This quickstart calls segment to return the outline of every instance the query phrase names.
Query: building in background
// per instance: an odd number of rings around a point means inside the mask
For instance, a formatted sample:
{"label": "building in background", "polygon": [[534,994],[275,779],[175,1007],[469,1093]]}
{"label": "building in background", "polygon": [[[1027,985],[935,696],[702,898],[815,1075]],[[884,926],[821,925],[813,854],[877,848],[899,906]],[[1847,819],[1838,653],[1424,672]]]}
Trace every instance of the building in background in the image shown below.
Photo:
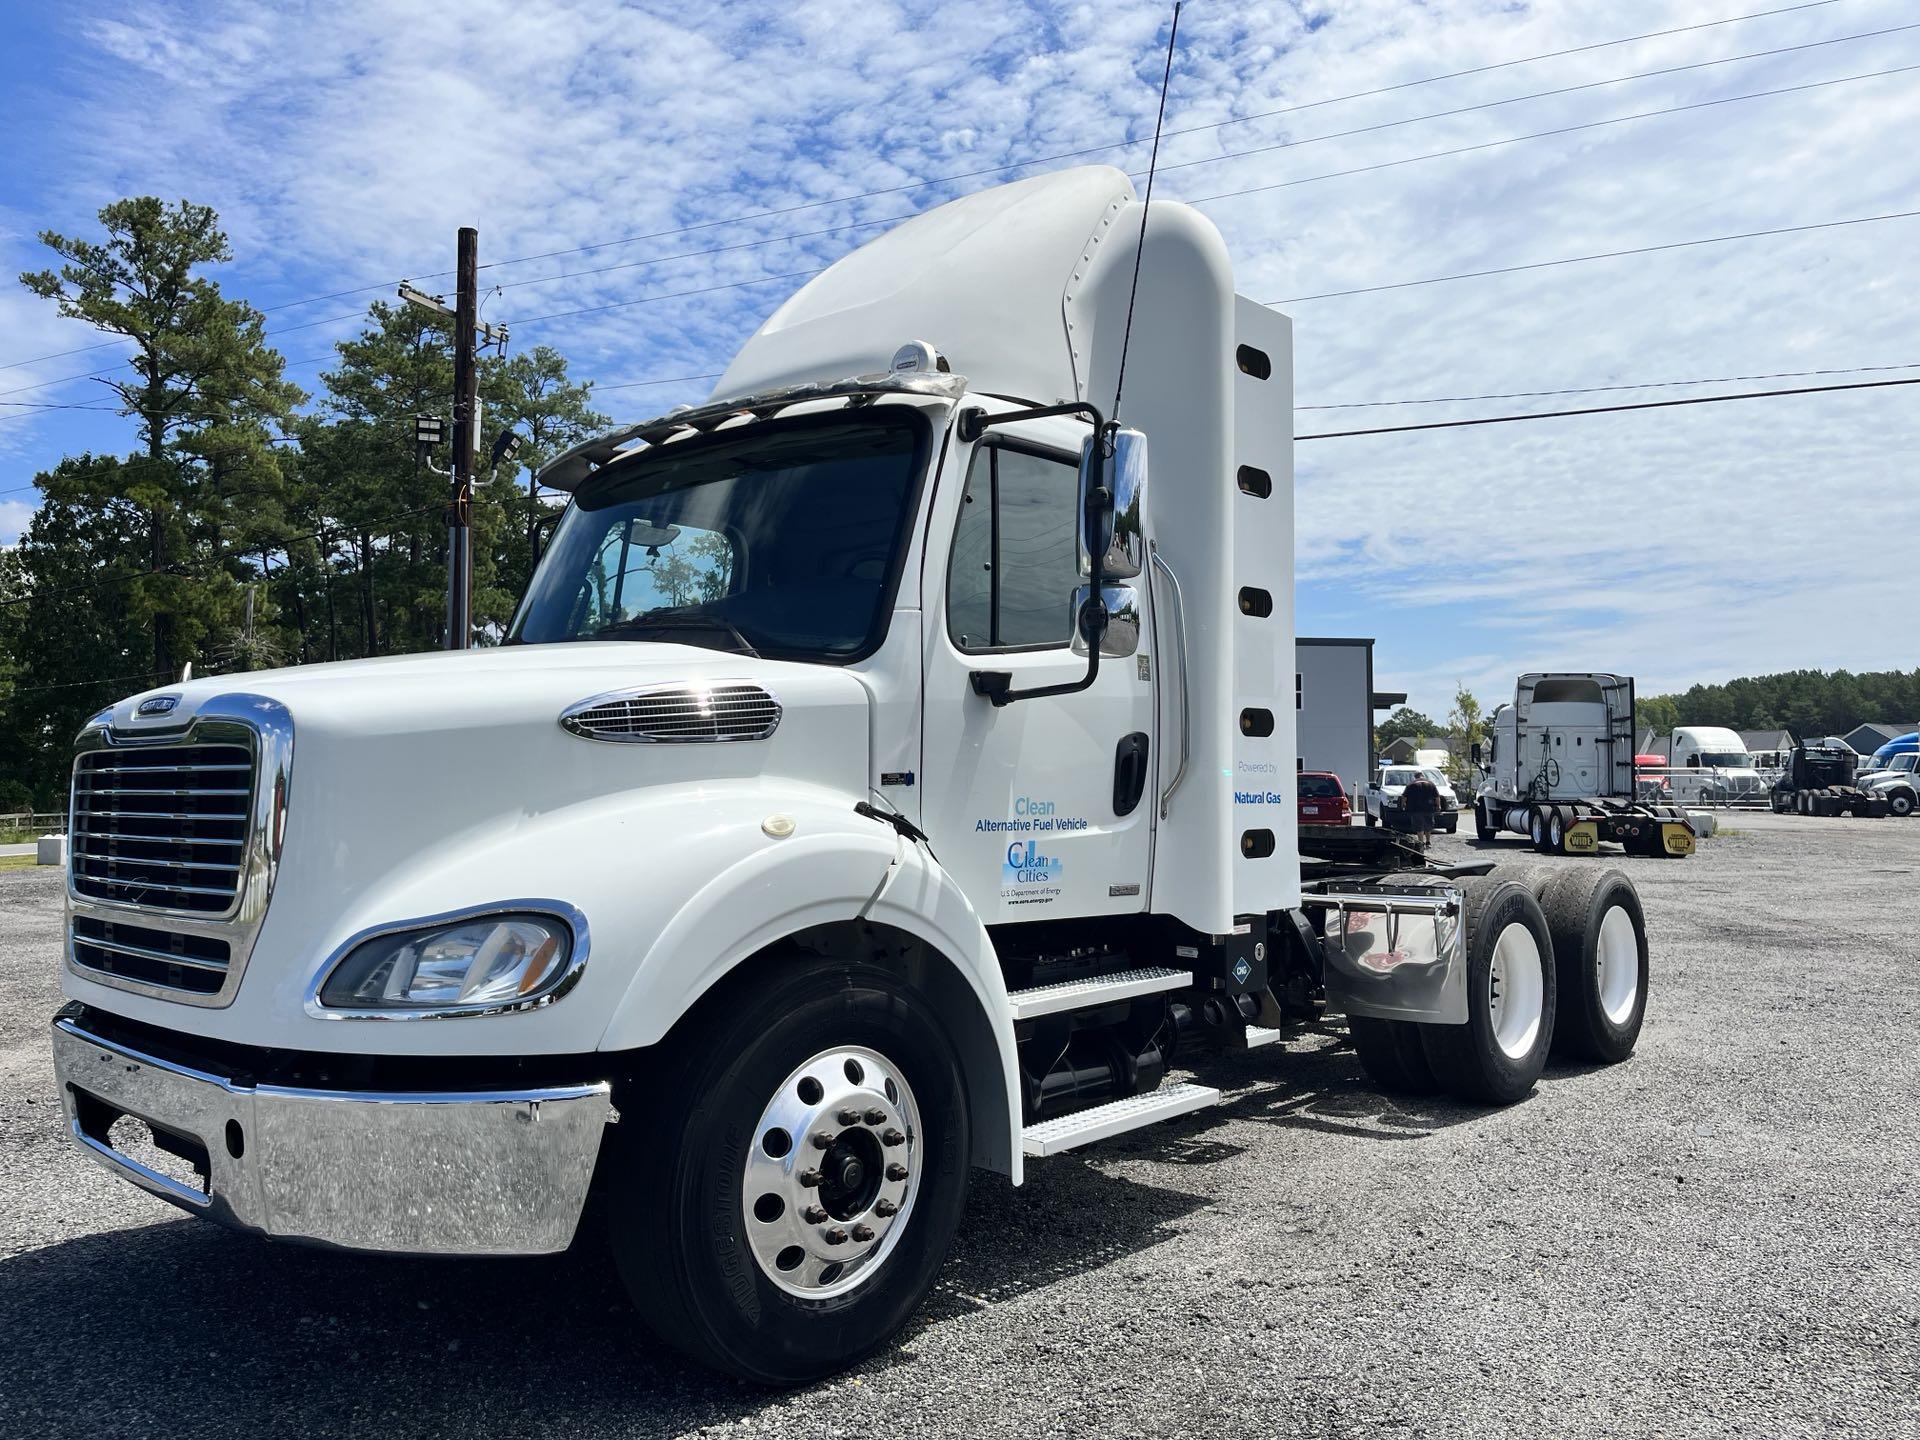
{"label": "building in background", "polygon": [[1841,737],[1857,754],[1868,756],[1897,738],[1920,729],[1920,723],[1910,721],[1903,723],[1889,723],[1873,722],[1860,724]]}
{"label": "building in background", "polygon": [[1338,774],[1350,795],[1363,788],[1377,763],[1373,743],[1374,713],[1406,703],[1406,694],[1375,691],[1372,638],[1296,638],[1296,719],[1297,769]]}

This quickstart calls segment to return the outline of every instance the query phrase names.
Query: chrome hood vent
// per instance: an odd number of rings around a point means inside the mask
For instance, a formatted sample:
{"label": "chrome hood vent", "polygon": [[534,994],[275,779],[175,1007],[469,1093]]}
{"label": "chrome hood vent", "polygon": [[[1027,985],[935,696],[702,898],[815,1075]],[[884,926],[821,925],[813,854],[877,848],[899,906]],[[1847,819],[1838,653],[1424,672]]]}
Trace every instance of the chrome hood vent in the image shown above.
{"label": "chrome hood vent", "polygon": [[680,743],[761,740],[772,736],[783,714],[778,700],[762,686],[747,682],[719,682],[708,684],[672,683],[608,692],[578,702],[561,713],[560,724],[569,732],[590,739],[627,743]]}

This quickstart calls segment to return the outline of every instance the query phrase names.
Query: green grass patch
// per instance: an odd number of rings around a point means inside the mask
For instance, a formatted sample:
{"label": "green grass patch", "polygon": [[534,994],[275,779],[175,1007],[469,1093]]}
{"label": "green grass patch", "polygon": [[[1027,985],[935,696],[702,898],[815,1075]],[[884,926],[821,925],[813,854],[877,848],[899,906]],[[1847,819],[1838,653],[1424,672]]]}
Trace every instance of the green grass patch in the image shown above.
{"label": "green grass patch", "polygon": [[22,855],[0,856],[0,872],[35,868],[37,864],[37,857],[31,853]]}

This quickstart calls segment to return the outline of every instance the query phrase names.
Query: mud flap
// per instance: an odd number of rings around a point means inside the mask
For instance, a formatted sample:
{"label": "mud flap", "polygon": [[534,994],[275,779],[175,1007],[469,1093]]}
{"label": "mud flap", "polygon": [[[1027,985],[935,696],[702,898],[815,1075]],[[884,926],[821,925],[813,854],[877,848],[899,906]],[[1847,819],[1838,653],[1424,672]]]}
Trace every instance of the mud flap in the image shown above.
{"label": "mud flap", "polygon": [[1349,1015],[1430,1023],[1463,1024],[1467,1015],[1462,891],[1450,884],[1414,877],[1381,884],[1343,884],[1301,897],[1302,909],[1321,912],[1324,987],[1328,1009]]}
{"label": "mud flap", "polygon": [[1696,848],[1696,842],[1691,828],[1688,824],[1663,822],[1660,827],[1662,843],[1665,853],[1674,856],[1684,856],[1693,854]]}
{"label": "mud flap", "polygon": [[1571,854],[1592,854],[1597,852],[1599,844],[1598,825],[1592,821],[1580,821],[1567,828],[1564,833],[1564,850]]}

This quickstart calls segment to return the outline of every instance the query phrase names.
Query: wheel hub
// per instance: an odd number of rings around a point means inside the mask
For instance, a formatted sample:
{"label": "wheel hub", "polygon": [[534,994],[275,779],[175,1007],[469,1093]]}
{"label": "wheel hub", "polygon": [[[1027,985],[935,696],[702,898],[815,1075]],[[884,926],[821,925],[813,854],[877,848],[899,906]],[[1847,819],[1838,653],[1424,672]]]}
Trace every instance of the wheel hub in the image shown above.
{"label": "wheel hub", "polygon": [[1544,970],[1540,949],[1531,931],[1523,923],[1510,923],[1500,932],[1491,958],[1487,998],[1490,1026],[1495,1045],[1511,1060],[1521,1060],[1531,1052],[1544,1018]]}
{"label": "wheel hub", "polygon": [[919,1114],[902,1070],[877,1052],[856,1046],[821,1052],[794,1070],[765,1105],[752,1137],[743,1169],[742,1207],[750,1251],[763,1274],[782,1291],[820,1300],[845,1293],[868,1281],[896,1246],[912,1211],[919,1151]]}

